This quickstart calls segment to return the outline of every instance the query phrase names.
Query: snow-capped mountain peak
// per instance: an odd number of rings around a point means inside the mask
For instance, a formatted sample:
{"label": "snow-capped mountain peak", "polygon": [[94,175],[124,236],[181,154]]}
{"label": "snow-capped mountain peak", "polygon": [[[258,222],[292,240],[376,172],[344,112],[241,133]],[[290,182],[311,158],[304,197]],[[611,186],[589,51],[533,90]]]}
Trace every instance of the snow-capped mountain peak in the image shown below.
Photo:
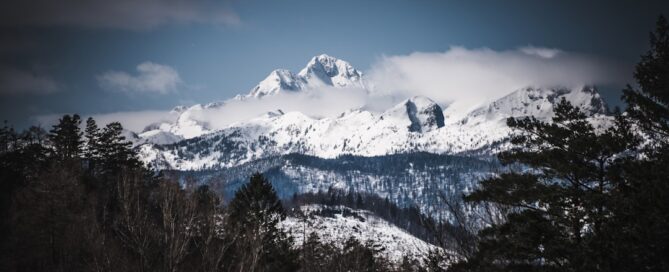
{"label": "snow-capped mountain peak", "polygon": [[284,69],[278,69],[273,71],[255,87],[250,91],[247,97],[260,98],[264,96],[277,94],[283,92],[288,91],[292,92],[321,87],[333,87],[337,88],[350,87],[364,88],[363,79],[363,74],[346,61],[323,54],[318,56],[313,57],[303,69],[297,74]]}
{"label": "snow-capped mountain peak", "polygon": [[273,71],[263,80],[255,87],[251,91],[249,94],[250,96],[258,98],[268,95],[276,94],[282,91],[298,91],[304,89],[304,86],[306,83],[304,79],[294,74],[290,71],[283,69],[278,69]]}
{"label": "snow-capped mountain peak", "polygon": [[362,87],[361,83],[362,73],[354,68],[351,64],[343,60],[338,59],[322,53],[321,55],[313,57],[306,66],[297,74],[313,85],[317,85],[321,84],[329,86],[340,87],[350,87],[348,86]]}

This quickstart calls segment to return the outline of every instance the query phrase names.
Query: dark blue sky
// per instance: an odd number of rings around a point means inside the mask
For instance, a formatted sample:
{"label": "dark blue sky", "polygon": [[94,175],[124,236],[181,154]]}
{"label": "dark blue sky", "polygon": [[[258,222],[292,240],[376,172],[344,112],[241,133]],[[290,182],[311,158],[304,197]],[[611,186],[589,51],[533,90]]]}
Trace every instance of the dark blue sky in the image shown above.
{"label": "dark blue sky", "polygon": [[[168,109],[179,104],[191,104],[226,99],[249,90],[276,67],[299,71],[313,55],[326,53],[348,61],[364,72],[383,56],[404,55],[414,52],[444,52],[452,46],[471,48],[486,48],[502,51],[530,45],[595,56],[616,61],[630,70],[647,47],[648,34],[660,13],[669,13],[668,1],[329,1],[247,1],[219,2],[167,0],[165,5],[157,6],[146,1],[91,4],[83,7],[68,5],[49,8],[47,0],[42,10],[8,0],[0,4],[0,69],[0,117],[20,127],[32,122],[32,116],[76,112],[84,114],[157,109]],[[134,75],[139,64],[149,62],[177,71],[179,80],[174,85],[154,87],[164,91],[120,91],[101,83],[100,77],[111,71]],[[613,102],[618,94],[615,90],[606,90],[606,97]],[[130,9],[118,8],[114,5],[128,5]]]}

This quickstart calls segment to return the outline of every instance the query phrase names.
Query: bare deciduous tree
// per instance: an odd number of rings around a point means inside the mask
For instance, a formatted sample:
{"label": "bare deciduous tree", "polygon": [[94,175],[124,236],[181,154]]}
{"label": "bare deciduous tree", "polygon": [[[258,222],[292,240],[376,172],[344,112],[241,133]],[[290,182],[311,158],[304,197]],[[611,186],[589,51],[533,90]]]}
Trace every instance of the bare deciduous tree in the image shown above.
{"label": "bare deciduous tree", "polygon": [[155,225],[151,219],[149,212],[146,208],[146,196],[142,195],[142,187],[143,179],[139,173],[131,172],[123,172],[117,183],[117,192],[119,211],[113,228],[117,236],[124,246],[134,253],[139,261],[139,271],[144,271],[151,266],[150,259],[150,251],[155,239]]}
{"label": "bare deciduous tree", "polygon": [[162,242],[164,271],[175,272],[188,254],[189,245],[194,235],[196,218],[196,207],[195,202],[182,191],[177,182],[165,181],[160,184],[159,200],[162,230]]}

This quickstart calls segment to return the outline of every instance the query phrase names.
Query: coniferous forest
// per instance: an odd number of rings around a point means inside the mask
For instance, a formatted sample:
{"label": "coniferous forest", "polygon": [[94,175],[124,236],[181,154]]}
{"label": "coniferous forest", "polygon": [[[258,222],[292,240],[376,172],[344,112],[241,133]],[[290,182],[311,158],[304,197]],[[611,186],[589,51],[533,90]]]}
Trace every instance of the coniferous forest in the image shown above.
{"label": "coniferous forest", "polygon": [[[607,128],[593,127],[585,113],[565,100],[558,102],[551,123],[533,117],[509,118],[506,124],[515,130],[510,140],[512,148],[496,155],[501,164],[511,167],[481,181],[477,189],[462,195],[460,200],[442,198],[442,208],[454,214],[451,221],[441,221],[423,214],[416,207],[400,207],[374,194],[332,190],[326,192],[299,194],[282,201],[269,180],[259,173],[247,173],[249,179],[227,200],[218,191],[144,166],[124,134],[121,123],[98,124],[91,118],[84,120],[77,114],[62,116],[52,128],[33,127],[19,132],[6,123],[0,131],[0,271],[418,271],[669,271],[669,107],[669,22],[661,16],[650,36],[650,50],[642,55],[634,71],[635,82],[623,90],[626,109],[615,113],[615,120]],[[307,203],[368,210],[419,238],[448,250],[430,252],[425,259],[404,258],[399,264],[385,258],[379,245],[351,237],[340,246],[326,242],[314,232],[303,243],[297,244],[279,224],[299,206]],[[471,224],[471,218],[457,213],[464,207],[491,206],[498,220],[481,225]],[[320,210],[324,217],[341,211]]]}
{"label": "coniferous forest", "polygon": [[318,236],[312,236],[302,248],[293,248],[292,240],[276,225],[287,216],[283,205],[268,181],[260,174],[251,174],[250,181],[239,189],[228,205],[223,205],[220,198],[206,186],[182,186],[177,182],[141,166],[128,142],[121,136],[122,126],[118,123],[110,123],[100,130],[93,119],[86,120],[84,131],[80,129],[82,121],[78,115],[64,115],[48,133],[37,127],[18,134],[7,127],[3,128],[2,173],[3,189],[2,216],[8,219],[2,224],[2,266],[4,271],[297,271],[354,271],[391,269],[390,263],[378,257],[374,248],[354,239],[348,240],[343,248],[335,248],[319,242]]}

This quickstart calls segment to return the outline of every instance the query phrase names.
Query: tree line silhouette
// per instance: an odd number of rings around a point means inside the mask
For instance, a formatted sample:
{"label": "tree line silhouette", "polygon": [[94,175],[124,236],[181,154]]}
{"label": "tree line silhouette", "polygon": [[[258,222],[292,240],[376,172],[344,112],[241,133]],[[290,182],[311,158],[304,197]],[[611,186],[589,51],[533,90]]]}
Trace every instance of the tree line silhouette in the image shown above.
{"label": "tree line silhouette", "polygon": [[316,235],[303,245],[311,251],[327,249],[328,255],[306,255],[304,247],[295,247],[292,240],[277,224],[287,216],[283,206],[269,182],[260,174],[252,175],[249,182],[241,187],[227,205],[208,187],[188,182],[181,184],[175,179],[144,167],[139,161],[129,142],[125,140],[121,123],[113,122],[100,129],[92,118],[87,119],[83,131],[81,118],[76,115],[63,115],[48,133],[37,126],[18,133],[6,125],[0,128],[0,179],[2,199],[0,214],[4,219],[0,228],[2,234],[0,267],[5,271],[316,271],[385,270],[393,268],[371,245],[350,238],[342,247],[332,247],[320,243]]}

